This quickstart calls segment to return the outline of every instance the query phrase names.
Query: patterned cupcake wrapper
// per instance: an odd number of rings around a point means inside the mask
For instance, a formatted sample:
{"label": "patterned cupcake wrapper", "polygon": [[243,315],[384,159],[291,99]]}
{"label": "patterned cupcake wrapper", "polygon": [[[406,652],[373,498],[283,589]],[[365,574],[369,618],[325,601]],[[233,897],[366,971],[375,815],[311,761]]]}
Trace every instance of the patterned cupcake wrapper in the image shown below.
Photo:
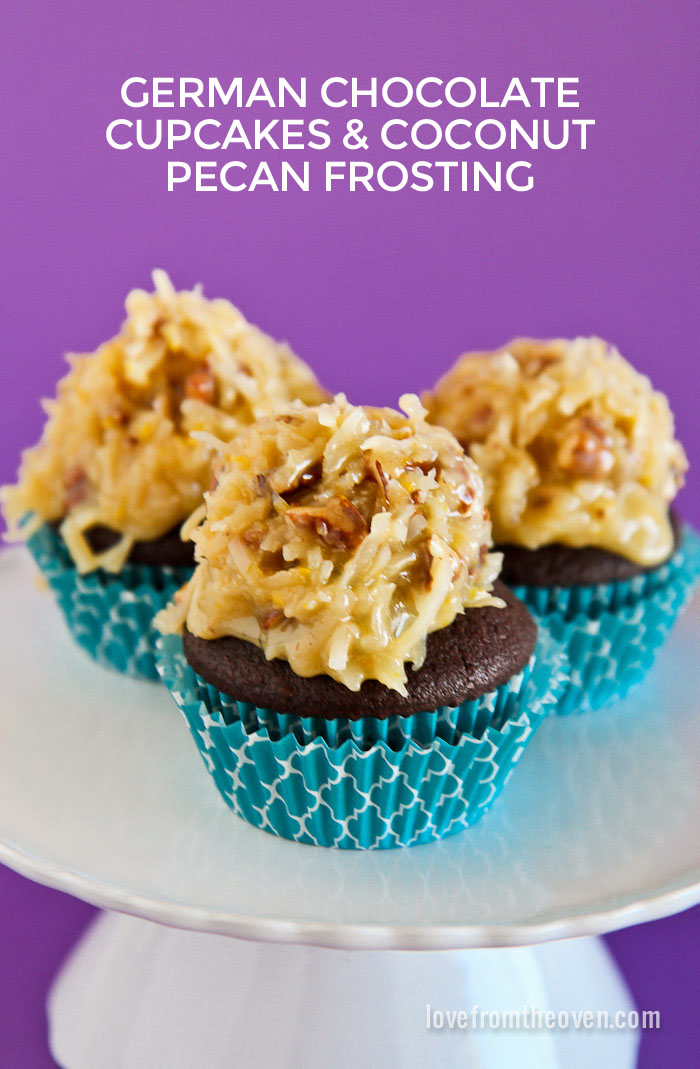
{"label": "patterned cupcake wrapper", "polygon": [[169,602],[175,592],[191,576],[191,569],[127,564],[117,575],[100,570],[83,575],[78,573],[63,540],[54,528],[45,524],[27,539],[28,547],[51,589],[64,616],[74,640],[100,664],[131,676],[158,680],[155,658],[155,644],[158,634],[153,627],[154,615]]}
{"label": "patterned cupcake wrapper", "polygon": [[590,619],[595,618],[607,612],[614,613],[637,604],[663,591],[669,584],[692,587],[700,576],[700,538],[694,529],[684,526],[680,546],[670,559],[658,568],[630,579],[586,586],[561,587],[538,587],[526,585],[516,585],[511,588],[527,605],[529,609],[540,617],[555,613],[571,621],[581,614]]}
{"label": "patterned cupcake wrapper", "polygon": [[543,618],[554,639],[559,642],[568,662],[568,681],[558,702],[557,711],[559,715],[596,710],[613,700],[622,698],[644,679],[680,613],[700,580],[700,541],[694,532],[689,532],[683,566],[675,569],[665,584],[630,605],[623,605],[615,611],[603,612],[591,618],[582,613],[570,619],[565,612],[550,612]]}
{"label": "patterned cupcake wrapper", "polygon": [[425,843],[447,837],[476,822],[487,811],[513,771],[537,726],[553,707],[566,680],[561,652],[543,627],[533,664],[495,693],[457,708],[384,721],[367,716],[357,723],[342,718],[334,727],[317,717],[289,717],[232,700],[202,680],[186,662],[178,636],[163,636],[158,643],[158,669],[185,717],[202,758],[223,798],[236,814],[260,829],[302,843],[348,849],[390,848]]}

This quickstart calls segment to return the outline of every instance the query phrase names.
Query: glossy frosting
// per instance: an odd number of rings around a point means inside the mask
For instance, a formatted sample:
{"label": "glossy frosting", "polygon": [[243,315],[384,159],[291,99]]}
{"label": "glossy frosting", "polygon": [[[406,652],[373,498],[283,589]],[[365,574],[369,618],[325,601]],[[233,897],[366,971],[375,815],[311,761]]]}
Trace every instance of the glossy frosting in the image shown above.
{"label": "glossy frosting", "polygon": [[[4,489],[3,502],[10,526],[18,534],[18,521],[27,513],[34,513],[35,522],[62,520],[61,532],[80,572],[100,566],[117,572],[136,541],[155,540],[179,524],[200,504],[211,477],[212,448],[191,434],[202,430],[221,439],[228,439],[279,402],[297,398],[316,404],[325,397],[309,368],[288,350],[251,325],[227,300],[205,300],[200,290],[177,293],[164,272],[154,272],[155,292],[133,291],[126,300],[127,318],[119,334],[88,355],[70,357],[71,370],[59,384],[56,399],[45,403],[48,419],[40,443],[24,454],[16,486]],[[104,525],[123,536],[108,551],[94,553],[84,535],[93,525]]]}
{"label": "glossy frosting", "polygon": [[488,553],[492,528],[485,508],[483,484],[476,467],[449,432],[427,424],[416,397],[401,398],[405,416],[392,410],[351,406],[341,394],[335,401],[311,409],[292,405],[257,423],[222,450],[218,462],[216,487],[206,495],[205,518],[192,532],[199,563],[192,580],[158,621],[163,630],[187,630],[205,640],[229,635],[256,643],[269,658],[285,658],[299,676],[326,674],[354,691],[371,678],[405,695],[406,663],[422,665],[428,633],[448,626],[463,609],[501,603],[489,593],[500,566],[500,555]]}
{"label": "glossy frosting", "polygon": [[450,429],[477,463],[483,474],[496,544],[517,544],[533,549],[556,542],[573,547],[596,546],[624,556],[643,566],[657,565],[672,553],[673,541],[668,508],[682,482],[687,463],[683,449],[674,437],[674,421],[666,399],[612,347],[597,338],[578,338],[573,341],[518,339],[494,352],[467,353],[424,399],[431,420]]}

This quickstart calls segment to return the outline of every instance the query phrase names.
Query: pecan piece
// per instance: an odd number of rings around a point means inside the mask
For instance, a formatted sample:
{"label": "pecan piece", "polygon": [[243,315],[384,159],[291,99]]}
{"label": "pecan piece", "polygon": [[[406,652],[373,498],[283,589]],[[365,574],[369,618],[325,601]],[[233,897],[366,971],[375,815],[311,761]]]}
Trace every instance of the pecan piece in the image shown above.
{"label": "pecan piece", "polygon": [[471,483],[471,474],[465,461],[460,461],[457,469],[463,480],[458,485],[456,490],[459,501],[459,511],[462,513],[467,513],[473,503],[475,491]]}
{"label": "pecan piece", "polygon": [[426,461],[407,461],[403,468],[407,471],[411,471],[420,470],[424,475],[428,475],[434,471],[436,480],[440,475],[440,465],[438,461],[424,460]]}
{"label": "pecan piece", "polygon": [[215,404],[217,396],[217,388],[215,379],[210,369],[206,363],[200,364],[185,377],[183,386],[184,398],[197,400],[211,405]]}
{"label": "pecan piece", "polygon": [[471,439],[480,439],[486,437],[492,426],[495,414],[494,406],[491,403],[487,402],[480,405],[469,413],[468,423]]}
{"label": "pecan piece", "polygon": [[538,509],[543,509],[548,507],[552,501],[551,493],[546,490],[538,488],[532,493],[530,500],[531,507]]}
{"label": "pecan piece", "polygon": [[159,339],[162,335],[162,330],[166,322],[166,318],[163,316],[158,316],[153,322],[151,326],[151,335],[153,339]]}
{"label": "pecan piece", "polygon": [[273,477],[271,481],[272,489],[279,493],[287,501],[298,492],[304,490],[309,489],[318,483],[322,477],[322,461],[319,460],[308,468],[299,473],[294,479],[291,484],[279,490]]}
{"label": "pecan piece", "polygon": [[292,526],[302,529],[311,530],[324,544],[334,549],[354,549],[359,545],[369,532],[368,524],[357,508],[345,496],[335,496],[319,506],[293,506],[286,510],[285,518]]}
{"label": "pecan piece", "polygon": [[614,466],[615,460],[612,452],[613,438],[602,421],[591,415],[584,415],[572,421],[568,431],[557,451],[557,463],[560,468],[576,477],[600,479],[609,474]]}
{"label": "pecan piece", "polygon": [[241,535],[241,540],[247,547],[259,549],[266,533],[266,527],[262,522],[256,521],[243,531]]}
{"label": "pecan piece", "polygon": [[130,421],[129,413],[116,401],[110,406],[104,422],[109,427],[114,427],[119,426],[124,427],[128,425]]}
{"label": "pecan piece", "polygon": [[368,474],[377,484],[384,509],[387,508],[389,504],[387,492],[387,488],[388,482],[382,466],[378,459],[372,457],[366,461],[365,466]]}
{"label": "pecan piece", "polygon": [[260,625],[263,630],[269,630],[273,627],[278,625],[285,619],[284,614],[282,611],[276,608],[271,608],[265,612],[260,621]]}
{"label": "pecan piece", "polygon": [[526,377],[535,378],[548,368],[560,362],[561,358],[560,355],[554,352],[546,352],[539,355],[528,356],[522,363],[522,370]]}
{"label": "pecan piece", "polygon": [[429,591],[432,586],[432,582],[431,567],[433,559],[427,541],[423,541],[419,545],[416,552],[416,559],[413,574],[414,578]]}
{"label": "pecan piece", "polygon": [[68,510],[80,504],[88,497],[89,491],[89,482],[85,471],[81,466],[76,464],[69,469],[64,479],[64,492],[66,509]]}

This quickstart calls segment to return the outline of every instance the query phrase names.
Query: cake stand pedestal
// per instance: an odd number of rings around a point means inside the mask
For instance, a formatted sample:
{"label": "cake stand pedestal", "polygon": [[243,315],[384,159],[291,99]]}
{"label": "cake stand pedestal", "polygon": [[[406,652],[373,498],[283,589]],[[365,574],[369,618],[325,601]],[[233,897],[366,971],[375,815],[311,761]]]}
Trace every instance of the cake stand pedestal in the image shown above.
{"label": "cake stand pedestal", "polygon": [[[575,1029],[572,1019],[576,1011],[605,1015],[611,1026],[634,1010],[631,999],[601,939],[590,938],[546,943],[538,946],[439,952],[353,951],[249,942],[221,936],[171,929],[129,916],[102,913],[70,957],[49,996],[50,1045],[55,1060],[65,1069],[186,1069],[199,1065],[212,1069],[280,1067],[315,1069],[330,1066],[411,1066],[440,1069],[455,1066],[483,1069],[568,1069],[598,1065],[611,1069],[634,1069],[639,1036],[638,1029]],[[514,1010],[543,1026],[533,1030],[489,1027],[494,1011]],[[567,1013],[568,1028],[547,1030],[544,1026],[546,1012]],[[467,1011],[459,1028],[458,1017],[447,1015]],[[483,1009],[485,1028],[478,1027]]]}

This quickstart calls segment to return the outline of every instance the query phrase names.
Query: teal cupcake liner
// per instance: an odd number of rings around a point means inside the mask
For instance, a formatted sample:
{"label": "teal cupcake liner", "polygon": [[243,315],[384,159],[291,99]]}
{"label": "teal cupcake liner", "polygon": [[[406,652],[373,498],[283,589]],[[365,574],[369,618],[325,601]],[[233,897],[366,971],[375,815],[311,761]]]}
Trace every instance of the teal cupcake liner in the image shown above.
{"label": "teal cupcake liner", "polygon": [[192,569],[129,564],[116,574],[99,570],[83,575],[79,574],[59,533],[46,523],[28,538],[27,545],[55,597],[74,640],[100,664],[130,676],[158,680],[155,658],[155,643],[158,635],[153,626],[154,615],[171,600],[175,592],[192,575]]}
{"label": "teal cupcake liner", "polygon": [[591,585],[539,587],[528,585],[514,585],[512,589],[520,599],[525,602],[530,610],[540,617],[555,613],[571,620],[582,614],[589,618],[595,618],[607,612],[614,612],[632,606],[663,591],[669,584],[693,585],[700,576],[700,537],[692,528],[684,526],[679,547],[668,561],[652,571],[624,580]]}
{"label": "teal cupcake liner", "polygon": [[224,800],[238,816],[262,830],[301,843],[345,849],[382,849],[430,842],[452,835],[479,820],[502,790],[537,727],[554,706],[566,679],[561,652],[543,627],[532,664],[497,692],[461,706],[387,721],[365,716],[360,722],[341,717],[335,727],[317,717],[289,717],[231,699],[200,678],[186,662],[179,636],[162,636],[158,642],[158,669],[186,720],[202,758]]}
{"label": "teal cupcake liner", "polygon": [[480,735],[486,726],[500,727],[509,719],[517,715],[523,693],[530,684],[535,659],[506,684],[477,700],[466,702],[457,707],[444,706],[429,712],[424,711],[408,716],[393,715],[382,720],[368,715],[353,721],[345,716],[329,720],[321,717],[278,713],[270,708],[259,708],[249,703],[239,702],[198,678],[198,682],[210,690],[210,702],[226,724],[239,719],[248,734],[264,729],[273,741],[292,733],[302,745],[321,737],[330,747],[336,747],[351,738],[364,749],[381,740],[395,750],[410,740],[421,746],[429,746],[436,737],[455,744],[462,734]]}
{"label": "teal cupcake liner", "polygon": [[590,619],[582,613],[571,619],[565,613],[550,612],[543,618],[552,636],[565,652],[568,664],[568,680],[559,699],[556,712],[560,715],[597,710],[613,700],[622,698],[644,679],[679,615],[700,580],[700,541],[694,532],[688,532],[684,567],[677,567],[664,586],[641,598],[631,605],[623,605],[613,612],[604,612]]}

